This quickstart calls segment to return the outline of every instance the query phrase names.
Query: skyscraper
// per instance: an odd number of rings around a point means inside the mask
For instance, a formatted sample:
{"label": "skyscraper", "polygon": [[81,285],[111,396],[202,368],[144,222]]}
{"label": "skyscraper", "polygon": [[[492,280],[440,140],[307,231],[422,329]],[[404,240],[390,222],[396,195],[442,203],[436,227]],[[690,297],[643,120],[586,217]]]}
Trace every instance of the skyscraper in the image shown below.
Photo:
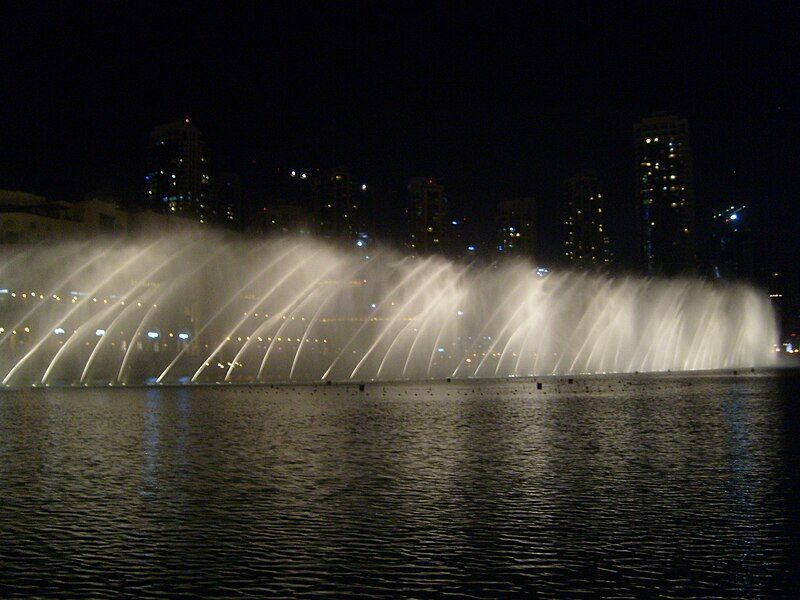
{"label": "skyscraper", "polygon": [[443,186],[438,184],[434,178],[415,177],[410,179],[407,187],[408,199],[407,213],[409,217],[410,230],[409,247],[413,254],[424,254],[443,251],[445,240],[446,199]]}
{"label": "skyscraper", "polygon": [[694,270],[696,265],[693,180],[691,148],[687,121],[671,115],[657,115],[643,120],[634,126],[636,157],[636,198],[639,220],[640,246],[644,259],[644,267],[648,273],[672,274]]}
{"label": "skyscraper", "polygon": [[347,238],[355,239],[359,226],[359,213],[358,196],[355,192],[353,181],[348,171],[344,169],[333,169],[314,176],[312,183],[313,209],[315,225],[318,232],[325,237]]}
{"label": "skyscraper", "polygon": [[241,179],[234,173],[223,172],[214,174],[211,187],[210,200],[215,222],[234,229],[242,228],[245,219]]}
{"label": "skyscraper", "polygon": [[712,273],[714,277],[728,279],[744,279],[751,280],[755,277],[754,262],[754,251],[749,220],[750,214],[746,206],[731,206],[713,216],[709,238],[711,243],[710,253]]}
{"label": "skyscraper", "polygon": [[507,255],[527,256],[533,258],[535,249],[535,234],[534,225],[535,199],[531,197],[520,199],[503,201],[498,204],[496,213],[497,251]]}
{"label": "skyscraper", "polygon": [[566,222],[567,236],[565,256],[575,267],[594,268],[610,265],[613,259],[608,233],[605,228],[606,218],[606,204],[595,171],[586,170],[566,180],[566,200],[568,212]]}
{"label": "skyscraper", "polygon": [[313,211],[314,195],[318,190],[320,175],[318,170],[312,172],[296,168],[278,167],[270,171],[267,176],[266,190],[262,194],[261,203],[266,198],[271,204],[290,205],[301,207],[309,214]]}
{"label": "skyscraper", "polygon": [[313,229],[311,216],[305,208],[297,204],[279,203],[272,203],[268,206],[262,207],[258,214],[249,220],[247,227],[248,231],[260,235],[276,234],[281,235],[309,235]]}
{"label": "skyscraper", "polygon": [[210,222],[213,213],[208,194],[209,183],[208,166],[204,153],[201,132],[188,119],[158,126],[151,131],[149,143],[149,168],[146,176],[148,203],[155,210],[192,218],[202,223]]}

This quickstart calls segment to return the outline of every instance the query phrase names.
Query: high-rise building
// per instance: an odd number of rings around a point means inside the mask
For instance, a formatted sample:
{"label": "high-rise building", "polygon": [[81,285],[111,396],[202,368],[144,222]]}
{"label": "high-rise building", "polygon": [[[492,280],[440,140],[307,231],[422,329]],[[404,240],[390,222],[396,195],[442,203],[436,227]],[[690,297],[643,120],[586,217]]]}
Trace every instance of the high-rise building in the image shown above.
{"label": "high-rise building", "polygon": [[314,194],[317,189],[319,174],[318,170],[313,173],[304,169],[278,167],[269,173],[264,196],[271,202],[279,204],[288,204],[302,207],[310,214],[313,206]]}
{"label": "high-rise building", "polygon": [[187,217],[203,223],[212,221],[214,211],[211,205],[208,190],[210,181],[207,161],[204,155],[201,131],[187,119],[158,126],[151,131],[149,143],[149,168],[146,176],[148,201],[149,206],[155,210]]}
{"label": "high-rise building", "polygon": [[502,201],[497,205],[496,220],[496,250],[505,255],[525,256],[533,258],[535,250],[535,231],[534,227],[535,199],[531,197],[527,198]]}
{"label": "high-rise building", "polygon": [[648,273],[672,274],[694,270],[696,262],[692,157],[687,120],[669,115],[657,115],[643,120],[634,126],[636,157],[636,199],[638,211],[641,249],[644,257],[644,266]]}
{"label": "high-rise building", "polygon": [[586,170],[566,180],[566,201],[568,214],[566,220],[567,234],[565,256],[573,266],[585,268],[595,268],[608,266],[613,262],[613,256],[606,226],[607,220],[606,203],[595,171]]}
{"label": "high-rise building", "polygon": [[212,208],[216,222],[232,228],[239,228],[244,225],[245,220],[241,180],[237,174],[226,172],[221,173],[215,173],[212,181],[210,199]]}
{"label": "high-rise building", "polygon": [[262,208],[257,215],[248,222],[248,230],[252,233],[259,235],[271,234],[284,235],[309,235],[312,230],[312,220],[307,210],[303,207],[296,204],[280,203],[274,203]]}
{"label": "high-rise building", "polygon": [[407,186],[408,202],[407,212],[410,226],[409,248],[413,254],[424,254],[443,251],[445,243],[446,199],[444,192],[444,187],[432,178],[415,177],[410,179]]}
{"label": "high-rise building", "polygon": [[730,279],[753,279],[755,275],[754,266],[754,250],[750,227],[748,222],[749,213],[746,206],[731,206],[713,216],[711,225],[710,238],[711,245],[710,252],[712,275],[717,278]]}
{"label": "high-rise building", "polygon": [[312,183],[313,209],[315,225],[318,232],[325,237],[355,239],[359,229],[360,208],[358,202],[359,196],[354,188],[354,183],[348,171],[341,169],[333,169],[314,176]]}
{"label": "high-rise building", "polygon": [[476,232],[473,220],[466,216],[459,216],[451,212],[448,216],[445,225],[445,238],[447,245],[447,252],[454,257],[475,257],[477,250],[477,241],[479,237]]}

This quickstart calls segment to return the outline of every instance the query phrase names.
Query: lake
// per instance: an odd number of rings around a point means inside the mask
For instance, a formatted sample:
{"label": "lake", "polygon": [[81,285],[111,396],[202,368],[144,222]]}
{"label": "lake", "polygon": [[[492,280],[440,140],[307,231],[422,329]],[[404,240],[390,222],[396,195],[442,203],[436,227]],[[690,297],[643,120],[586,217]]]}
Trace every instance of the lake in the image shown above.
{"label": "lake", "polygon": [[542,597],[788,597],[797,586],[800,431],[800,371],[646,375],[380,385],[171,387],[159,388],[17,389],[0,392],[0,597],[188,597],[307,596],[502,597],[515,594]]}

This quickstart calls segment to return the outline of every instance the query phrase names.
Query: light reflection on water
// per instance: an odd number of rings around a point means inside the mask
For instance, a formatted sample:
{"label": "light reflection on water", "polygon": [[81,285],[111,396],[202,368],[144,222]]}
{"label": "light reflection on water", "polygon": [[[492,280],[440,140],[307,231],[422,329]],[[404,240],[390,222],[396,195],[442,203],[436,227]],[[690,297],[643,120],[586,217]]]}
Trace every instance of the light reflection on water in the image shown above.
{"label": "light reflection on water", "polygon": [[122,592],[139,596],[253,595],[426,595],[448,593],[489,597],[534,591],[544,598],[590,594],[750,597],[786,595],[794,583],[798,428],[797,377],[643,377],[550,382],[539,392],[531,382],[429,385],[306,387],[291,388],[39,390],[9,391],[0,396],[0,595],[110,596]]}

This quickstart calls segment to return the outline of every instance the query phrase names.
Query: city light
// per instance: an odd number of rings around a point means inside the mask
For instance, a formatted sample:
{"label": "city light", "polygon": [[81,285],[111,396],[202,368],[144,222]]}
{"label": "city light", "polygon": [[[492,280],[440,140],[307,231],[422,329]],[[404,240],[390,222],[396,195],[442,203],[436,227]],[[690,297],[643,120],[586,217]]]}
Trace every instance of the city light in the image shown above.
{"label": "city light", "polygon": [[796,118],[800,56],[791,41],[800,10],[794,3],[619,5],[591,3],[471,7],[423,5],[229,3],[161,11],[118,3],[87,12],[23,1],[5,12],[4,113],[13,124],[0,165],[0,322],[0,420],[1,586],[12,596],[87,596],[87,590],[248,595],[336,590],[336,596],[382,595],[591,596],[677,594],[705,597],[791,597],[795,575],[794,531],[800,387],[800,253]]}

